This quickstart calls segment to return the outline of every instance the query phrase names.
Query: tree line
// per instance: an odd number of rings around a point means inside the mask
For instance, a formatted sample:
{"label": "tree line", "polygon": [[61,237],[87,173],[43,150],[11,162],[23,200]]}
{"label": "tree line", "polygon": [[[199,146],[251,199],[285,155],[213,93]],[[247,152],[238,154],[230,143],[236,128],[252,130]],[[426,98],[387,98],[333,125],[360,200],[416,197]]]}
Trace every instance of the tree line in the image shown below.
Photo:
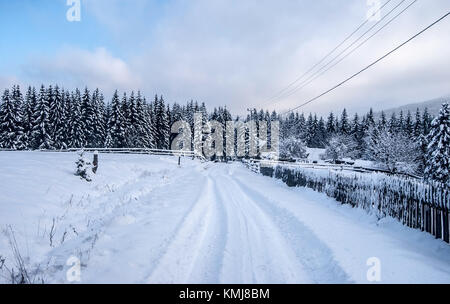
{"label": "tree line", "polygon": [[[267,121],[270,140],[270,123],[276,120],[280,122],[280,152],[283,157],[306,157],[305,147],[326,149],[325,157],[334,160],[343,158],[364,159],[374,161],[392,172],[401,171],[423,175],[434,175],[439,172],[441,180],[448,176],[450,126],[448,105],[444,105],[439,116],[434,121],[428,110],[395,114],[388,118],[383,111],[377,120],[372,109],[361,117],[357,114],[350,118],[346,109],[338,116],[332,112],[325,118],[312,113],[307,116],[303,113],[290,113],[287,117],[271,111],[252,109],[246,117],[233,116],[225,107],[215,108],[209,113],[204,103],[189,101],[184,106],[177,103],[167,104],[161,96],[156,95],[150,103],[140,92],[123,93],[120,97],[117,89],[110,101],[106,101],[99,89],[91,91],[87,87],[81,92],[78,88],[73,91],[61,89],[57,85],[45,87],[43,84],[38,91],[31,85],[23,96],[19,85],[14,85],[11,90],[6,89],[2,95],[0,106],[0,148],[17,150],[38,149],[57,149],[91,147],[98,148],[122,148],[127,147],[169,149],[171,142],[175,135],[171,133],[171,126],[175,121],[186,120],[194,130],[194,114],[200,112],[204,121],[214,120],[223,124],[224,128],[227,121],[235,120],[250,121]],[[246,135],[246,142],[250,138]]]}

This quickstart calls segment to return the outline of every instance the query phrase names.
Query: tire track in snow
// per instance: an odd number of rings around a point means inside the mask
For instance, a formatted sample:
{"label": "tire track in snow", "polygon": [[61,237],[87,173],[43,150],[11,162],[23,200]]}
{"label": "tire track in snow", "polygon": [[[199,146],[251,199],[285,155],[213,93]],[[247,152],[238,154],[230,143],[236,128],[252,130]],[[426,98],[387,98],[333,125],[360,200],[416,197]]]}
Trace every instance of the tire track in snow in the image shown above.
{"label": "tire track in snow", "polygon": [[178,228],[172,240],[167,247],[166,251],[158,261],[156,266],[147,280],[148,283],[210,283],[217,282],[220,270],[225,241],[224,214],[220,206],[215,195],[215,191],[214,181],[209,177],[207,177],[206,186],[195,203]]}
{"label": "tire track in snow", "polygon": [[[307,283],[312,281],[297,259],[295,254],[288,245],[279,230],[271,220],[269,216],[265,213],[253,202],[253,198],[247,195],[231,176],[222,172],[217,172],[217,182],[220,186],[219,190],[220,196],[227,209],[229,222],[229,233],[227,240],[226,253],[221,278],[221,283]],[[223,171],[223,167],[218,167],[216,171]]]}
{"label": "tire track in snow", "polygon": [[242,191],[245,196],[252,199],[250,200],[267,214],[270,215],[273,221],[282,232],[283,236],[288,242],[295,253],[298,259],[303,265],[315,283],[351,283],[347,274],[338,264],[334,259],[332,251],[307,227],[302,223],[290,212],[286,209],[277,206],[276,201],[269,199],[263,189],[255,189],[247,185],[248,183],[239,178],[237,178],[231,181],[236,184]]}

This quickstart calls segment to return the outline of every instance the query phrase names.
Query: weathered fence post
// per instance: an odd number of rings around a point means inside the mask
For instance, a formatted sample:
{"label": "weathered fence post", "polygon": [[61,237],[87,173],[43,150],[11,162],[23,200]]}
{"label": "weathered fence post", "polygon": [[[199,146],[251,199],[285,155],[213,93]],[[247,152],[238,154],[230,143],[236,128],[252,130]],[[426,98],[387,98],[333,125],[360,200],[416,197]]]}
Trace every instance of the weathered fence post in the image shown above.
{"label": "weathered fence post", "polygon": [[94,151],[93,167],[92,170],[94,174],[96,174],[98,167],[98,151]]}

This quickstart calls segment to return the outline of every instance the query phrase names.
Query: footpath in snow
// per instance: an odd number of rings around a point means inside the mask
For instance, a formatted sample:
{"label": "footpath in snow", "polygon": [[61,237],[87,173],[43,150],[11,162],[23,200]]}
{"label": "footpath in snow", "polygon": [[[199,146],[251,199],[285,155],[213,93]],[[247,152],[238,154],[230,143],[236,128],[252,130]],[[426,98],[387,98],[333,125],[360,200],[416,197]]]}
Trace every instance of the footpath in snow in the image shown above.
{"label": "footpath in snow", "polygon": [[[100,168],[92,183],[84,182],[73,175],[76,153],[1,152],[0,157],[0,257],[6,258],[6,264],[12,265],[13,257],[9,240],[14,234],[21,253],[30,269],[40,269],[35,274],[48,283],[67,283],[68,259],[73,256],[81,260],[81,282],[86,283],[367,283],[368,259],[375,257],[380,261],[381,283],[450,283],[450,246],[428,234],[407,228],[391,219],[378,220],[364,211],[341,205],[335,201],[308,189],[289,188],[279,181],[253,173],[238,163],[231,164],[203,163],[196,160],[183,159],[181,169],[177,165],[177,158],[140,155],[100,155]],[[3,276],[0,282],[7,282]]]}

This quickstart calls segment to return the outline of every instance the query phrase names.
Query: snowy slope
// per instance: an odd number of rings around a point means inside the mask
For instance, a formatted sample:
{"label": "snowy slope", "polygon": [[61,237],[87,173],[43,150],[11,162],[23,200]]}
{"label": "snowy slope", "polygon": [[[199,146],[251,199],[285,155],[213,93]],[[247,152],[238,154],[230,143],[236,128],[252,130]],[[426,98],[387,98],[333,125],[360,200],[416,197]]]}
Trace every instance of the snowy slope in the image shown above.
{"label": "snowy slope", "polygon": [[[182,160],[182,167],[178,168],[176,158],[139,155],[100,155],[100,170],[92,183],[87,183],[72,175],[76,154],[25,152],[1,152],[0,157],[0,226],[4,231],[0,236],[0,256],[6,257],[6,263],[13,261],[5,227],[10,224],[29,269],[40,265],[38,274],[51,283],[66,283],[67,259],[71,256],[80,257],[82,265],[81,279],[83,283],[354,283],[367,283],[367,258],[378,257],[381,263],[381,278],[383,283],[450,283],[450,246],[424,233],[407,228],[392,220],[379,221],[363,211],[343,206],[321,194],[305,189],[290,189],[279,181],[252,173],[239,164],[202,163],[186,159]],[[51,247],[49,237],[54,218],[56,230]]]}

